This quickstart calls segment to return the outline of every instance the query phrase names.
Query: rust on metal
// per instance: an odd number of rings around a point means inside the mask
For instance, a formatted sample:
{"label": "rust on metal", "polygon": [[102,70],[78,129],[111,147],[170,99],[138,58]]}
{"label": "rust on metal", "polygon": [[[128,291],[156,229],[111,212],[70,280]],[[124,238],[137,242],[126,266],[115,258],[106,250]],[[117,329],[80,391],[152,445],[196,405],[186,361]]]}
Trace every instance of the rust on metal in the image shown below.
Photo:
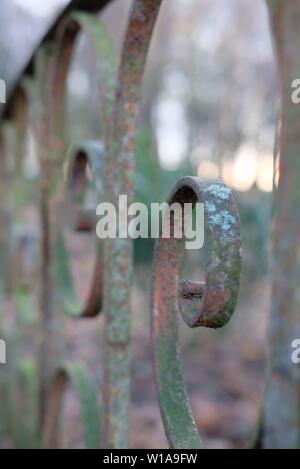
{"label": "rust on metal", "polygon": [[[104,240],[104,260],[106,268],[104,274],[104,291],[103,306],[105,317],[105,335],[106,339],[104,371],[104,384],[105,388],[104,403],[105,446],[109,448],[128,448],[128,431],[130,392],[130,319],[132,275],[133,270],[132,243],[131,239]],[[128,195],[128,203],[132,203],[134,196],[135,140],[138,122],[138,114],[142,88],[142,80],[149,46],[153,31],[159,11],[161,0],[134,0],[130,13],[128,25],[124,41],[118,75],[112,129],[112,134],[107,157],[106,174],[106,195],[109,201],[117,207],[119,194]]]}
{"label": "rust on metal", "polygon": [[[58,217],[59,222],[54,245],[54,256],[56,287],[62,309],[67,315],[74,318],[87,317],[95,317],[100,313],[102,302],[102,287],[103,253],[102,244],[96,237],[95,218],[94,212],[91,213],[82,206],[82,198],[85,191],[86,179],[86,171],[88,166],[92,179],[92,184],[97,202],[100,202],[104,196],[103,192],[104,150],[102,145],[99,142],[91,141],[80,143],[82,144],[73,148],[67,160],[65,189],[67,204],[63,204],[59,212]],[[92,231],[94,236],[95,250],[95,256],[93,274],[88,296],[85,300],[78,299],[75,288],[69,255],[66,245],[64,228],[70,227],[75,229]]]}
{"label": "rust on metal", "polygon": [[203,326],[213,328],[223,327],[229,320],[235,310],[239,288],[241,264],[241,243],[238,211],[230,189],[217,179],[212,181],[194,177],[183,177],[175,186],[168,200],[169,206],[176,202],[182,204],[199,202],[204,204],[205,222],[205,246],[207,250],[206,283],[179,280],[180,268],[184,252],[184,238],[178,239],[174,237],[174,215],[171,211],[171,239],[161,237],[156,243],[153,274],[152,299],[152,342],[156,383],[161,412],[167,437],[172,448],[199,448],[203,446],[191,412],[183,378],[178,340],[178,316],[179,310],[187,325],[191,327]]}

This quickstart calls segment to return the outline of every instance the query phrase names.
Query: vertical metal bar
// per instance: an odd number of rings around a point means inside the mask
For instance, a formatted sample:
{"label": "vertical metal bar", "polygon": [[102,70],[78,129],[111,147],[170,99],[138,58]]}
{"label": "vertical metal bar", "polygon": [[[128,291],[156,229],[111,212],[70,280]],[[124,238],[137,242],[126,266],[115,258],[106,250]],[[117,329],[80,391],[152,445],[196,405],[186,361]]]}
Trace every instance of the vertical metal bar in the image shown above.
{"label": "vertical metal bar", "polygon": [[51,216],[52,212],[51,205],[51,199],[53,176],[53,168],[55,161],[49,153],[51,147],[49,125],[49,111],[51,94],[49,90],[50,65],[53,52],[53,44],[46,44],[38,51],[37,62],[37,120],[36,124],[37,128],[38,152],[40,167],[40,196],[39,200],[40,234],[39,273],[40,278],[39,293],[39,369],[40,391],[40,423],[42,429],[46,411],[48,393],[51,381],[60,361],[62,350],[61,328],[58,316],[55,312],[55,301],[51,241],[51,233],[52,227]]}
{"label": "vertical metal bar", "polygon": [[293,364],[291,358],[292,350],[291,346],[293,339],[300,337],[300,298],[299,294],[300,274],[300,140],[299,126],[300,122],[300,105],[293,103],[291,97],[293,80],[300,77],[300,2],[292,0],[268,0],[272,30],[275,40],[282,99],[281,116],[281,128],[279,140],[280,156],[280,176],[278,189],[275,195],[275,211],[272,250],[272,275],[273,279],[271,321],[269,336],[269,377],[264,408],[264,443],[267,448],[293,448],[300,447],[300,369]]}
{"label": "vertical metal bar", "polygon": [[[110,448],[128,448],[128,429],[130,389],[130,311],[132,276],[132,242],[128,239],[105,240],[104,304],[106,345],[105,345],[104,382],[105,390],[104,415],[105,425],[104,434],[106,438],[105,447]],[[135,139],[143,74],[149,45],[162,0],[134,0],[129,19],[129,23],[125,37],[118,77],[113,125],[113,129],[107,163],[106,177],[108,200],[118,208],[118,194],[127,195],[129,204],[133,201],[134,191],[133,187],[134,167]]]}

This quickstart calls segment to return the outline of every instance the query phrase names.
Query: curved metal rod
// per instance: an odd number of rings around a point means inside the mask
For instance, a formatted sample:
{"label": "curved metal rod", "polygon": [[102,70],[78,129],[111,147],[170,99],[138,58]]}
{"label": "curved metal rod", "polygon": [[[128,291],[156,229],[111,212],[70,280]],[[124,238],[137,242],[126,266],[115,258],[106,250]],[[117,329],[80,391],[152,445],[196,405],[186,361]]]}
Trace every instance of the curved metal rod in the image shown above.
{"label": "curved metal rod", "polygon": [[60,418],[63,396],[69,382],[72,384],[79,398],[81,410],[81,419],[83,423],[84,433],[84,441],[87,449],[98,449],[100,445],[100,435],[101,431],[100,427],[101,413],[95,388],[84,365],[70,362],[62,366],[57,372],[52,384],[51,390],[49,396],[49,406],[47,415],[45,421],[43,435],[43,443],[45,448],[52,449],[58,447],[60,428]]}
{"label": "curved metal rod", "polygon": [[[102,271],[103,267],[102,250],[102,243],[97,239],[93,219],[79,209],[74,199],[80,199],[86,183],[86,170],[88,166],[92,176],[92,187],[99,202],[103,197],[103,182],[104,150],[102,145],[98,142],[89,142],[83,143],[73,149],[67,161],[65,190],[67,199],[69,199],[69,205],[63,206],[59,216],[60,222],[59,222],[54,245],[54,265],[56,280],[56,286],[58,293],[60,303],[64,313],[74,318],[85,317],[93,317],[99,314],[101,310],[102,300]],[[75,223],[80,230],[85,230],[90,229],[94,230],[94,236],[96,251],[96,258],[94,264],[94,270],[90,290],[87,299],[83,301],[78,298],[75,289],[70,262],[69,253],[66,246],[63,227],[66,225],[66,212],[73,212],[70,217],[75,217]]]}
{"label": "curved metal rod", "polygon": [[[97,67],[101,78],[100,90],[102,99],[102,121],[103,141],[107,143],[112,115],[113,101],[115,90],[115,56],[110,39],[105,27],[99,19],[85,13],[71,13],[69,18],[63,22],[58,31],[58,43],[51,66],[50,90],[51,96],[49,117],[51,157],[55,172],[53,184],[57,193],[65,193],[61,189],[63,174],[62,168],[64,163],[66,152],[66,145],[64,133],[64,127],[65,118],[64,113],[66,82],[77,36],[80,31],[84,31],[89,35],[95,54]],[[61,303],[65,312],[74,317],[93,317],[101,312],[102,276],[101,269],[102,259],[102,242],[95,237],[97,246],[94,272],[89,295],[85,304],[77,300],[71,274],[71,269],[68,261],[68,257],[62,235],[63,231],[64,217],[60,216],[61,208],[64,204],[63,199],[58,203],[56,199],[51,206],[52,216],[51,228],[53,233],[54,244],[53,248],[56,266],[54,271],[56,288],[59,290]],[[100,144],[81,145],[79,149],[83,151],[89,161],[94,180],[99,184],[103,178],[103,150]],[[66,164],[71,164],[69,159]]]}
{"label": "curved metal rod", "polygon": [[98,17],[86,13],[78,12],[73,12],[68,18],[63,21],[57,30],[57,39],[52,63],[50,64],[51,70],[50,85],[51,100],[49,104],[50,110],[49,114],[50,118],[50,125],[52,150],[62,151],[58,157],[63,157],[65,153],[64,143],[65,119],[64,115],[66,86],[69,70],[79,32],[85,32],[88,36],[93,48],[97,70],[100,78],[99,87],[101,98],[101,125],[103,134],[102,138],[107,145],[111,126],[111,121],[113,110],[115,91],[116,56],[110,36],[105,26]]}
{"label": "curved metal rod", "polygon": [[[111,239],[104,242],[104,261],[105,265],[103,297],[103,308],[105,315],[105,374],[104,378],[105,386],[105,414],[104,418],[105,426],[105,448],[128,448],[128,420],[130,397],[130,327],[131,293],[133,264],[132,253],[132,241],[128,239]],[[139,107],[142,91],[142,81],[150,42],[162,0],[134,0],[130,13],[128,25],[124,40],[121,60],[119,68],[113,120],[113,128],[111,142],[106,161],[106,194],[110,203],[117,207],[119,194],[127,195],[129,204],[133,202],[134,194],[135,142]]]}
{"label": "curved metal rod", "polygon": [[[204,204],[207,255],[206,278],[205,284],[187,281],[179,282],[179,273],[184,251],[184,239],[176,239],[171,229],[171,239],[161,238],[156,242],[153,276],[152,301],[152,342],[156,385],[163,422],[168,440],[172,448],[199,448],[203,447],[190,408],[183,377],[178,340],[178,310],[180,310],[184,320],[191,327],[203,326],[213,328],[222,327],[228,322],[235,309],[238,294],[241,265],[241,242],[238,212],[231,191],[219,180],[211,181],[196,177],[183,177],[175,186],[168,200],[170,205],[177,201],[180,205],[199,202]],[[174,218],[171,218],[171,226],[174,231]]]}

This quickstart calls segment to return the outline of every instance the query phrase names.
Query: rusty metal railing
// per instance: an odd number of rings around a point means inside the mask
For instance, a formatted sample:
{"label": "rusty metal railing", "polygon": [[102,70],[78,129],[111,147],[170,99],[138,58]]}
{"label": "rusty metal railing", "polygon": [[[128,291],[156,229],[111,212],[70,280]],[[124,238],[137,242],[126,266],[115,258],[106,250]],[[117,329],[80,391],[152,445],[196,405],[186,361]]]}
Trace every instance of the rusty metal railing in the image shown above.
{"label": "rusty metal railing", "polygon": [[[60,408],[67,381],[72,383],[79,397],[87,447],[127,448],[130,395],[130,296],[132,284],[132,243],[131,239],[98,240],[95,233],[96,255],[88,298],[80,299],[76,291],[64,232],[70,222],[75,229],[89,229],[94,223],[81,205],[81,195],[85,185],[85,169],[89,165],[97,198],[116,204],[119,194],[126,194],[130,204],[134,197],[135,141],[144,70],[149,46],[162,0],[133,0],[120,59],[116,59],[109,35],[101,21],[95,14],[109,1],[95,1],[73,2],[59,17],[35,52],[32,61],[10,97],[1,125],[1,168],[2,222],[1,239],[2,289],[12,297],[15,305],[31,310],[34,296],[39,298],[38,325],[19,324],[21,328],[33,327],[39,338],[36,396],[39,402],[38,420],[31,423],[29,445],[34,443],[34,434],[42,433],[41,446],[52,447],[58,446]],[[179,280],[179,270],[184,248],[182,241],[174,238],[157,240],[155,252],[152,295],[152,339],[157,392],[164,426],[170,446],[176,448],[199,448],[203,445],[191,413],[181,369],[177,324],[179,310],[188,327],[221,327],[228,322],[234,311],[238,294],[241,263],[241,244],[238,212],[230,190],[220,181],[206,181],[200,178],[187,177],[180,180],[171,193],[168,203],[203,202],[205,207],[208,253],[205,283]],[[274,249],[275,266],[273,315],[281,319],[271,333],[273,338],[282,333],[281,324],[286,332],[285,343],[290,339],[290,333],[285,326],[292,327],[299,310],[297,300],[288,298],[290,319],[281,317],[282,298],[289,297],[290,287],[281,284],[282,266],[297,268],[299,261],[295,256],[291,262],[289,252],[297,252],[300,222],[288,207],[291,200],[298,211],[297,180],[297,112],[288,99],[289,80],[298,70],[298,54],[294,54],[295,61],[290,61],[289,45],[298,45],[300,38],[297,27],[300,17],[300,3],[288,1],[285,9],[282,1],[268,0],[280,65],[285,71],[282,77],[284,101],[283,105],[281,155],[281,179],[277,196],[277,216]],[[98,74],[101,78],[102,118],[101,142],[81,142],[69,151],[65,134],[65,105],[66,83],[77,37],[80,30],[87,33],[92,45]],[[105,327],[103,371],[103,403],[98,404],[95,389],[87,371],[77,364],[64,362],[63,314],[75,320],[97,316],[102,311]],[[36,136],[40,170],[38,187],[34,189],[39,205],[39,263],[32,269],[30,281],[25,282],[19,268],[26,259],[26,251],[14,249],[24,245],[24,237],[14,235],[16,220],[24,225],[23,214],[29,191],[22,174],[25,134],[29,124]],[[272,362],[272,383],[275,401],[280,401],[281,392],[278,388],[277,373],[282,375],[286,390],[293,389],[291,413],[299,406],[299,379],[286,372],[275,344],[275,357]],[[278,412],[268,416],[268,405],[263,425],[266,432],[266,445],[281,446],[275,433],[282,422]],[[280,231],[286,220],[294,236],[290,251],[283,250],[281,240],[285,237]],[[16,368],[9,379],[10,398],[17,404],[19,398],[13,390],[20,373]],[[295,419],[295,430],[285,429],[286,445],[295,446],[295,432],[299,431],[299,422]],[[12,434],[17,434],[17,417],[16,413],[10,416]],[[18,262],[12,262],[15,252],[20,252]],[[35,381],[25,373],[25,384]],[[9,330],[12,337],[17,326],[13,324]],[[34,402],[29,400],[27,408],[34,409]]]}
{"label": "rusty metal railing", "polygon": [[176,314],[179,309],[184,320],[189,327],[201,327],[220,328],[228,322],[235,309],[239,285],[241,265],[241,244],[238,213],[230,189],[218,181],[209,181],[194,177],[185,177],[180,180],[173,190],[168,201],[170,205],[176,202],[182,204],[200,202],[204,203],[206,218],[207,265],[205,283],[193,282],[184,280],[179,282],[180,266],[184,251],[183,239],[176,239],[173,232],[170,240],[161,238],[156,244],[153,278],[152,311],[152,338],[156,384],[164,426],[171,448],[201,448],[202,444],[195,424],[192,418],[184,383],[180,362],[177,325],[178,319]]}

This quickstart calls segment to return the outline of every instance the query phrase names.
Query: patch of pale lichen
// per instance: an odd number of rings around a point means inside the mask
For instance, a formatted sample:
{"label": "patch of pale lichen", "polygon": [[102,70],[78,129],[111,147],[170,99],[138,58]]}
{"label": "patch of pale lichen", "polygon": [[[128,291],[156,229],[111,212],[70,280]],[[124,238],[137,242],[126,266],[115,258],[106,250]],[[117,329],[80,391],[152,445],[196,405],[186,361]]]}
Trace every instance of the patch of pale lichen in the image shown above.
{"label": "patch of pale lichen", "polygon": [[206,191],[207,192],[215,197],[220,200],[227,200],[230,198],[231,194],[231,190],[228,188],[218,184],[213,184],[207,188]]}

